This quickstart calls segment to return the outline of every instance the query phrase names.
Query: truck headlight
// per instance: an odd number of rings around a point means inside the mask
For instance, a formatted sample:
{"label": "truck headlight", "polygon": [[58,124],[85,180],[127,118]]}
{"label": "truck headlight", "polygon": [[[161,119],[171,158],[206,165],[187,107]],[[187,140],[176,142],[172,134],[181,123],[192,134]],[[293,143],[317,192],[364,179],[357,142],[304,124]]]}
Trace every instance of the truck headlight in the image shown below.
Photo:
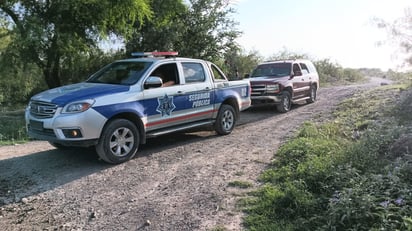
{"label": "truck headlight", "polygon": [[75,102],[68,104],[63,108],[62,113],[77,113],[85,111],[89,109],[95,102],[95,100],[90,99],[88,100],[87,100]]}
{"label": "truck headlight", "polygon": [[270,84],[266,86],[266,89],[267,93],[275,93],[279,92],[279,85],[277,84]]}

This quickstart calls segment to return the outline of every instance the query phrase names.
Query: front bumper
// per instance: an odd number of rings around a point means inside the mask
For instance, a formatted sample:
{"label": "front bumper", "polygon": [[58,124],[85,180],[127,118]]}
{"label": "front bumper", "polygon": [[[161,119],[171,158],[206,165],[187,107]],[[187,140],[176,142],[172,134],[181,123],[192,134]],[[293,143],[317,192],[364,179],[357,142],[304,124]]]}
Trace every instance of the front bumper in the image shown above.
{"label": "front bumper", "polygon": [[278,104],[280,103],[282,99],[280,95],[268,95],[266,96],[251,96],[252,104],[252,105],[269,104]]}
{"label": "front bumper", "polygon": [[61,114],[61,108],[59,108],[51,118],[37,118],[30,114],[30,110],[26,110],[25,114],[26,126],[29,137],[40,140],[44,140],[69,146],[90,146],[96,144],[100,136],[103,127],[107,120],[106,118],[92,108],[84,112],[69,114]]}

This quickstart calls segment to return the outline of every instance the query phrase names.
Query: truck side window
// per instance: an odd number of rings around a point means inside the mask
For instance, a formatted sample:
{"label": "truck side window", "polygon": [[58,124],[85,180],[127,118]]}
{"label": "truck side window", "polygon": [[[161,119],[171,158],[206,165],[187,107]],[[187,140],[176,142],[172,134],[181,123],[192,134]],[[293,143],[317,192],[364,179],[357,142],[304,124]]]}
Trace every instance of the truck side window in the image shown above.
{"label": "truck side window", "polygon": [[294,64],[293,65],[293,71],[295,74],[296,75],[302,75],[301,69],[300,68],[298,64],[296,63]]}
{"label": "truck side window", "polygon": [[221,73],[217,67],[213,65],[211,65],[211,67],[213,74],[214,80],[220,81],[225,80],[226,80],[225,76]]}
{"label": "truck side window", "polygon": [[161,78],[162,78],[163,84],[164,87],[174,85],[179,83],[177,76],[177,67],[175,63],[170,63],[172,64],[165,64],[158,67],[149,75],[153,76],[157,76]]}
{"label": "truck side window", "polygon": [[202,64],[198,63],[182,63],[185,81],[187,83],[205,82],[205,73]]}
{"label": "truck side window", "polygon": [[293,71],[295,72],[296,71],[300,71],[301,70],[298,64],[293,64]]}
{"label": "truck side window", "polygon": [[305,65],[307,64],[301,63],[300,64],[302,69],[302,73],[304,74],[308,74],[310,72],[307,66]]}

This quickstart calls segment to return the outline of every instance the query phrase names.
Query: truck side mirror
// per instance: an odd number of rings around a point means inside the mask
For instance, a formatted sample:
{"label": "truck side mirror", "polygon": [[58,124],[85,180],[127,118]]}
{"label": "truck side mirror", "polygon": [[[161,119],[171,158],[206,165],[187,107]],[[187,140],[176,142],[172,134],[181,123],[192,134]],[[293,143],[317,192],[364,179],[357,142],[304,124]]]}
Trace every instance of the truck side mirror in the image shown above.
{"label": "truck side mirror", "polygon": [[148,78],[147,79],[144,84],[144,89],[147,89],[161,87],[163,83],[163,82],[161,78],[157,76],[151,76]]}

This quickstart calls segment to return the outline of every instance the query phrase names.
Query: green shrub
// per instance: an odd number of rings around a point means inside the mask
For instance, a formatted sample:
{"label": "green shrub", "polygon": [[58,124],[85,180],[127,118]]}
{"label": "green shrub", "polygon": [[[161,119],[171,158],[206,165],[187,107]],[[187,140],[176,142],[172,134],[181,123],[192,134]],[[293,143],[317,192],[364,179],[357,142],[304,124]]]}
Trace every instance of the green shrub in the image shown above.
{"label": "green shrub", "polygon": [[328,209],[325,213],[323,229],[332,230],[389,230],[410,230],[411,225],[407,223],[412,209],[410,202],[412,199],[412,191],[410,188],[410,184],[403,181],[396,171],[391,171],[396,169],[391,168],[384,174],[366,174],[352,179],[352,187],[343,189],[335,192],[329,201]]}
{"label": "green shrub", "polygon": [[[333,122],[327,122],[319,126],[312,123],[305,123],[295,138],[283,145],[278,151],[270,168],[262,173],[260,178],[266,185],[251,195],[253,197],[243,204],[248,214],[244,221],[248,230],[412,230],[412,178],[412,156],[408,150],[400,152],[391,148],[401,134],[410,132],[410,113],[404,112],[409,110],[412,94],[408,94],[399,102],[400,106],[394,107],[398,102],[401,91],[398,85],[364,93],[342,103]],[[407,138],[401,142],[411,142]]]}
{"label": "green shrub", "polygon": [[380,172],[382,168],[388,164],[389,160],[387,159],[387,155],[389,151],[390,144],[400,135],[401,130],[394,127],[388,130],[380,127],[375,129],[384,129],[378,131],[374,129],[366,131],[358,142],[354,142],[352,145],[347,147],[345,155],[345,162],[350,163],[355,168],[363,172]]}
{"label": "green shrub", "polygon": [[280,147],[276,155],[273,165],[277,167],[282,166],[289,165],[296,169],[299,164],[307,160],[316,156],[328,156],[333,155],[338,152],[342,147],[341,143],[336,141],[322,138],[313,138],[299,137],[294,139]]}
{"label": "green shrub", "polygon": [[0,144],[10,144],[24,142],[28,140],[25,125],[24,117],[24,113],[22,111],[18,111],[16,112],[0,112]]}
{"label": "green shrub", "polygon": [[295,226],[301,227],[305,227],[305,221],[300,218],[309,216],[312,212],[317,210],[318,205],[311,193],[306,190],[305,184],[301,181],[292,181],[277,185],[264,185],[256,194],[258,201],[245,211],[249,213],[249,215],[244,222],[247,227],[253,227],[253,230],[288,230]]}

